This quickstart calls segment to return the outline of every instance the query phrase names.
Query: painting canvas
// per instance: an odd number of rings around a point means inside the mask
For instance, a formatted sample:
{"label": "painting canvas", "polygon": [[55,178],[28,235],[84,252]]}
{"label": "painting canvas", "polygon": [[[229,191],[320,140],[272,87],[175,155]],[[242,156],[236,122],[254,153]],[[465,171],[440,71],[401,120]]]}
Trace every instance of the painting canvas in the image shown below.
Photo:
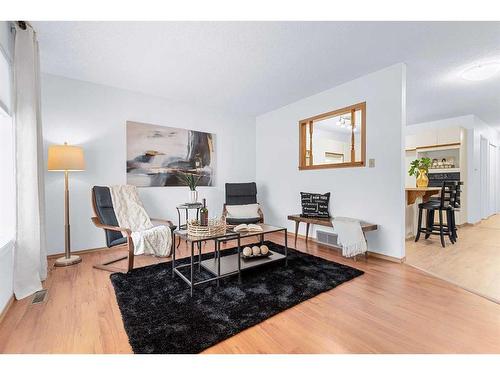
{"label": "painting canvas", "polygon": [[215,165],[214,134],[178,128],[141,123],[128,121],[126,125],[127,141],[127,183],[138,187],[169,186],[185,186],[184,182],[179,178],[179,173],[192,173],[200,176],[198,186],[213,186],[214,182]]}

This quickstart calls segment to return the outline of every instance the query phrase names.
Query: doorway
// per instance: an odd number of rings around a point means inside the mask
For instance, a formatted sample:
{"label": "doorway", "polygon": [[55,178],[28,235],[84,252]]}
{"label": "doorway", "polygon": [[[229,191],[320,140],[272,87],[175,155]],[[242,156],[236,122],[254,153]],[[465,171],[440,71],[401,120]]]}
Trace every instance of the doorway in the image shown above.
{"label": "doorway", "polygon": [[[463,225],[458,224],[458,237],[454,243],[447,239],[445,248],[440,245],[439,236],[431,236],[427,239],[423,234],[416,243],[413,238],[408,238],[405,248],[406,252],[406,263],[433,275],[451,282],[470,291],[500,303],[500,215],[497,214],[500,203],[497,191],[500,186],[500,141],[495,135],[475,130],[464,132],[461,145],[466,145],[472,151],[463,155],[470,157],[467,171],[461,170],[460,180],[464,182],[462,186],[460,204],[462,208],[465,206]],[[451,174],[448,170],[442,173],[449,181]],[[460,216],[460,208],[455,213]]]}
{"label": "doorway", "polygon": [[497,148],[494,144],[489,144],[489,174],[488,178],[489,182],[487,185],[489,190],[488,196],[489,200],[488,209],[489,207],[488,213],[488,217],[496,213],[497,201]]}

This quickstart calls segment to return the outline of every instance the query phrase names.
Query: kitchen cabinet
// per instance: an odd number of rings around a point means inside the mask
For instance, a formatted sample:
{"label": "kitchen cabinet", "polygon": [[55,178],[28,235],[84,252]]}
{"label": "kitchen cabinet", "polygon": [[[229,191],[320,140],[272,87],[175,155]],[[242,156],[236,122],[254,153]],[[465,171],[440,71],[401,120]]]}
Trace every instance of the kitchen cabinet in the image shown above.
{"label": "kitchen cabinet", "polygon": [[437,144],[445,144],[460,143],[461,141],[461,129],[458,127],[454,128],[451,128],[437,129]]}
{"label": "kitchen cabinet", "polygon": [[405,145],[405,149],[407,150],[411,149],[415,149],[417,144],[417,136],[414,134],[408,134],[410,135],[406,135],[405,140],[406,140]]}
{"label": "kitchen cabinet", "polygon": [[425,130],[415,134],[416,138],[416,147],[425,147],[435,145],[438,143],[437,140],[437,134],[436,130]]}

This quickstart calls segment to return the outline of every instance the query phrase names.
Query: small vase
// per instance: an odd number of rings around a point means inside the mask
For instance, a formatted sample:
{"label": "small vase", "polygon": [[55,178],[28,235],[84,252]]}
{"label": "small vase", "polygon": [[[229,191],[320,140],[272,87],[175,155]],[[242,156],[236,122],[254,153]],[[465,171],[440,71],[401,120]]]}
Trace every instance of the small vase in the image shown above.
{"label": "small vase", "polygon": [[198,192],[195,190],[190,190],[189,193],[189,203],[197,203],[198,199]]}
{"label": "small vase", "polygon": [[427,171],[423,169],[420,169],[419,171],[419,175],[416,180],[416,183],[417,187],[422,188],[428,187],[429,180],[427,175]]}

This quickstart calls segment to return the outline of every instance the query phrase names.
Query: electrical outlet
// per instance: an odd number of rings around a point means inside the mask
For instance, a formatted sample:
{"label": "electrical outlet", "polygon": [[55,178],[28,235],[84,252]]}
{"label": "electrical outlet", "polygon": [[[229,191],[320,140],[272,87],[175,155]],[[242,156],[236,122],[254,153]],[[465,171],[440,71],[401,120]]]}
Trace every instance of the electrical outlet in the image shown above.
{"label": "electrical outlet", "polygon": [[375,166],[375,159],[369,159],[369,168],[374,168]]}

